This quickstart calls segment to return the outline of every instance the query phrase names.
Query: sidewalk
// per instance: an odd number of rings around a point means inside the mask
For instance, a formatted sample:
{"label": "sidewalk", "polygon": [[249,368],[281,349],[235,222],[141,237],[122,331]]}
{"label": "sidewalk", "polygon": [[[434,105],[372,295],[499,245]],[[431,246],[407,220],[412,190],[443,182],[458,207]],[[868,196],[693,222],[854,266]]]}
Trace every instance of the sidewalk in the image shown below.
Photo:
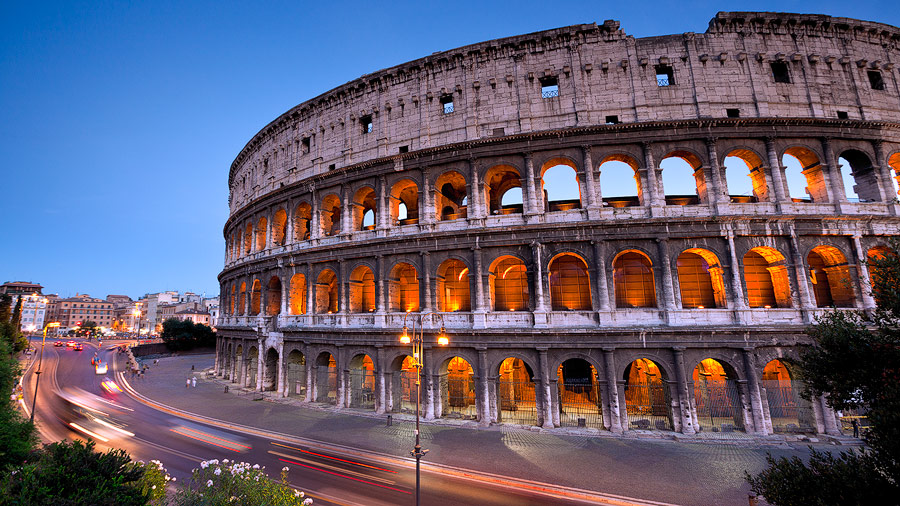
{"label": "sidewalk", "polygon": [[[765,455],[769,451],[775,456],[807,455],[806,443],[794,445],[783,438],[758,438],[740,434],[715,434],[720,440],[687,439],[670,434],[651,433],[614,436],[587,429],[547,430],[504,426],[475,428],[474,422],[440,420],[421,424],[422,445],[431,451],[424,460],[449,466],[649,500],[690,504],[747,504],[748,487],[743,480],[743,471],[757,472],[765,466]],[[142,378],[128,379],[133,388],[150,399],[180,410],[233,423],[407,459],[414,442],[414,416],[393,414],[393,425],[387,426],[385,415],[363,412],[351,414],[328,407],[303,405],[297,400],[279,398],[243,390],[228,382],[230,393],[224,393],[226,381],[205,377],[214,360],[213,354],[177,356],[143,361],[151,367]],[[197,387],[185,388],[185,379],[198,377]]]}

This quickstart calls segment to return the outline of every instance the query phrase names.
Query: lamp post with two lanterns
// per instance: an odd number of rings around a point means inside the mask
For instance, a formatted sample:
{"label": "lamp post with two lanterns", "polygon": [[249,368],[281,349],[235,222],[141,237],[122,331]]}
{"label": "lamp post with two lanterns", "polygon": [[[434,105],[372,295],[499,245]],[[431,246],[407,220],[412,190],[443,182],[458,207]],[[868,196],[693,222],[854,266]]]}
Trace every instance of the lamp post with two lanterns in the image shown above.
{"label": "lamp post with two lanterns", "polygon": [[[415,444],[414,448],[410,453],[416,460],[416,505],[420,505],[420,460],[429,450],[421,448],[419,420],[420,418],[421,374],[424,356],[424,317],[436,314],[441,318],[441,327],[437,339],[437,344],[441,346],[449,345],[449,339],[445,333],[443,317],[440,313],[428,313],[415,315],[412,319],[412,334],[410,335],[406,320],[410,313],[404,316],[403,332],[399,339],[402,344],[412,344],[413,350],[413,365],[416,369],[416,415]],[[417,330],[415,316],[419,316],[419,326]]]}

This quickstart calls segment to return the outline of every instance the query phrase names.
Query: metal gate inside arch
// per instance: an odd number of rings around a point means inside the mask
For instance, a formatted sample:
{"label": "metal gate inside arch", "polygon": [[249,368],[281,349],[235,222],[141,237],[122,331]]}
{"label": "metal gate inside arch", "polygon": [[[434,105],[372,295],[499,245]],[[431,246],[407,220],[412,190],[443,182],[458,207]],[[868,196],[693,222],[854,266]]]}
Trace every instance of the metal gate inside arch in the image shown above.
{"label": "metal gate inside arch", "polygon": [[727,373],[721,363],[713,359],[705,359],[699,363],[693,371],[694,385],[694,399],[698,425],[701,431],[716,432],[731,432],[735,430],[744,430],[743,413],[740,393],[736,381]]}

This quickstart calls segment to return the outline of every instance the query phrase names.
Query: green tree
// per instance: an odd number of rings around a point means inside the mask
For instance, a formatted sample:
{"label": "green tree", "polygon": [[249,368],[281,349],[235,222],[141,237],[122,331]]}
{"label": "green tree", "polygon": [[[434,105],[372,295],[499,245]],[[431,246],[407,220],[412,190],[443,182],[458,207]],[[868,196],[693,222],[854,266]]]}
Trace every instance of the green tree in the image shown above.
{"label": "green tree", "polygon": [[19,329],[19,323],[21,312],[21,298],[18,300],[15,313],[11,310],[12,304],[10,295],[4,294],[0,296],[0,339],[8,344],[7,353],[12,354],[22,351],[28,347],[28,341],[22,334]]}
{"label": "green tree", "polygon": [[[806,397],[825,395],[830,406],[837,410],[865,408],[871,428],[866,436],[869,448],[860,452],[846,452],[837,457],[814,452],[807,465],[798,459],[769,460],[769,468],[756,476],[746,475],[752,490],[775,506],[805,504],[875,504],[867,500],[875,490],[884,497],[900,497],[900,257],[897,253],[900,243],[894,241],[889,255],[869,261],[877,309],[872,317],[865,319],[856,312],[832,311],[820,318],[807,330],[813,344],[801,353],[798,372],[807,385]],[[816,487],[805,487],[811,480],[818,480]]]}
{"label": "green tree", "polygon": [[20,369],[18,361],[9,352],[9,344],[4,340],[0,338],[0,391],[3,395],[0,399],[0,473],[12,466],[21,464],[38,443],[36,432],[33,424],[23,417],[15,407],[15,402],[10,396],[19,377]]}
{"label": "green tree", "polygon": [[160,335],[168,349],[175,351],[191,349],[199,347],[211,347],[215,345],[215,334],[210,327],[202,324],[195,324],[189,320],[182,320],[175,318],[168,318],[163,323],[163,329]]}
{"label": "green tree", "polygon": [[104,453],[94,452],[94,442],[70,441],[49,444],[36,454],[36,458],[19,467],[5,476],[0,484],[0,503],[12,506],[63,505],[72,506],[140,506],[147,505],[151,495],[143,490],[144,466],[133,462],[123,449],[111,449]]}

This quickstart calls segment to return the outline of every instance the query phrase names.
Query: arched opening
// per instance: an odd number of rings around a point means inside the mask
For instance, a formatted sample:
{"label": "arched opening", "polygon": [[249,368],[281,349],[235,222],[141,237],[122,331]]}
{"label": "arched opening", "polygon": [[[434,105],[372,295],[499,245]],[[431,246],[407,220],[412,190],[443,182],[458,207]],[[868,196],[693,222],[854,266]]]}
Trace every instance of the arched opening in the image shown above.
{"label": "arched opening", "polygon": [[274,348],[269,348],[266,353],[264,367],[262,390],[265,391],[274,391],[277,387],[277,378],[279,354]]}
{"label": "arched opening", "polygon": [[336,361],[332,354],[328,352],[321,352],[316,360],[316,395],[315,402],[333,405],[337,405],[338,370]]}
{"label": "arched opening", "polygon": [[440,381],[441,403],[442,409],[442,417],[474,420],[477,416],[474,371],[470,364],[461,357],[452,357],[441,366]]}
{"label": "arched opening", "polygon": [[389,280],[389,288],[390,310],[396,312],[414,312],[419,311],[420,307],[419,302],[419,284],[416,268],[407,263],[398,263],[392,268]]}
{"label": "arched opening", "polygon": [[665,197],[666,205],[694,205],[706,201],[706,190],[707,184],[702,170],[698,170],[703,165],[698,157],[692,153],[685,151],[674,151],[661,160],[659,166],[662,170],[662,180]]}
{"label": "arched opening", "polygon": [[468,275],[469,271],[465,264],[457,259],[448,259],[441,264],[438,270],[438,277],[437,281],[439,310],[443,312],[470,311],[471,307],[470,288]]}
{"label": "arched opening", "polygon": [[613,277],[617,308],[631,308],[656,307],[654,276],[650,259],[641,252],[632,250],[618,254],[613,263]]}
{"label": "arched opening", "polygon": [[309,203],[303,202],[297,206],[294,217],[294,241],[307,240],[310,238],[312,211],[311,207]]}
{"label": "arched opening", "polygon": [[338,288],[337,277],[334,271],[330,269],[326,269],[319,273],[316,284],[315,301],[316,313],[321,314],[330,314],[338,312]]}
{"label": "arched opening", "polygon": [[390,212],[392,222],[396,225],[408,225],[418,223],[419,214],[418,195],[418,186],[413,180],[405,179],[394,184],[390,193]]}
{"label": "arched opening", "polygon": [[246,282],[242,282],[240,286],[239,301],[238,309],[236,314],[244,315],[246,310],[246,301],[247,287]]}
{"label": "arched opening", "polygon": [[879,189],[878,175],[869,157],[861,151],[853,149],[842,152],[838,159],[839,166],[846,197],[850,202],[873,202],[882,200]]}
{"label": "arched opening", "polygon": [[256,251],[264,251],[267,247],[267,219],[264,217],[260,217],[258,221],[256,229],[255,248]]}
{"label": "arched opening", "polygon": [[350,361],[349,376],[349,407],[354,408],[370,410],[375,410],[375,396],[376,390],[374,370],[374,365],[372,360],[367,354],[361,354],[356,356]]}
{"label": "arched opening", "polygon": [[257,380],[259,365],[259,353],[257,347],[251,347],[248,353],[247,362],[247,373],[246,384],[248,388],[255,390],[257,386]]}
{"label": "arched opening", "polygon": [[261,283],[259,279],[254,279],[252,285],[250,303],[250,315],[255,316],[260,314],[261,308]]}
{"label": "arched opening", "polygon": [[787,149],[782,157],[782,163],[785,168],[785,176],[790,196],[794,202],[828,202],[828,195],[820,160],[815,153],[805,147],[792,147]]}
{"label": "arched opening", "polygon": [[579,256],[571,253],[564,253],[553,258],[549,264],[549,277],[552,311],[592,310],[590,280],[586,262]]}
{"label": "arched opening", "polygon": [[285,244],[287,229],[287,213],[282,209],[278,209],[274,214],[272,224],[272,240],[274,245],[278,246],[282,246]]}
{"label": "arched opening", "polygon": [[671,410],[671,398],[666,379],[661,369],[651,360],[644,358],[640,358],[627,365],[624,374],[624,393],[626,408],[626,415],[629,429],[650,430],[673,430],[673,424]]}
{"label": "arched opening", "polygon": [[363,187],[356,192],[353,202],[353,230],[363,231],[366,230],[374,230],[375,224],[376,195],[375,190],[369,187]]}
{"label": "arched opening", "polygon": [[559,399],[560,425],[564,427],[589,427],[599,429],[603,429],[602,405],[597,370],[590,363],[583,359],[569,359],[560,364],[557,369],[557,382]]}
{"label": "arched opening", "polygon": [[494,311],[529,311],[529,299],[528,276],[524,262],[514,256],[503,256],[495,259],[490,268],[489,282]]}
{"label": "arched opening", "polygon": [[537,421],[536,390],[532,368],[522,360],[518,358],[508,357],[499,365],[499,376],[497,385],[499,406],[498,421],[502,423],[524,425],[536,425]]}
{"label": "arched opening", "polygon": [[234,383],[241,381],[240,374],[242,373],[241,369],[243,365],[243,346],[239,344],[235,347],[232,357],[230,373],[231,371],[231,382]]}
{"label": "arched opening", "polygon": [[580,185],[577,176],[577,170],[574,163],[564,158],[552,159],[543,165],[541,172],[541,195],[545,211],[561,211],[582,208]]}
{"label": "arched opening", "polygon": [[888,160],[890,184],[888,187],[888,201],[896,202],[900,197],[900,152],[891,155]]}
{"label": "arched opening", "polygon": [[810,280],[812,284],[817,307],[853,307],[855,299],[849,272],[849,266],[843,254],[836,247],[823,245],[815,248],[808,254],[807,261]]}
{"label": "arched opening", "polygon": [[683,309],[723,308],[727,306],[724,286],[723,271],[716,256],[710,251],[698,248],[692,248],[683,252],[676,260],[677,272]]}
{"label": "arched opening", "polygon": [[439,176],[435,183],[435,208],[436,216],[439,221],[445,221],[458,219],[467,217],[467,185],[465,177],[457,171],[450,171],[444,173]]}
{"label": "arched opening", "polygon": [[742,405],[734,371],[730,365],[711,358],[703,359],[693,370],[694,398],[697,414],[698,424],[701,431],[720,432],[731,432],[735,430],[744,430]]}
{"label": "arched opening", "polygon": [[404,355],[394,359],[391,369],[392,373],[390,398],[391,400],[391,411],[406,413],[415,413],[417,392],[416,385],[417,370],[415,366],[415,362],[411,356]]}
{"label": "arched opening", "polygon": [[769,196],[763,160],[754,152],[746,149],[737,149],[730,152],[724,159],[726,182],[729,196],[732,203],[750,203],[769,200]]}
{"label": "arched opening", "polygon": [[788,308],[792,306],[790,294],[790,286],[783,254],[771,247],[756,247],[747,252],[743,257],[744,277],[747,293],[747,303],[750,308]]}
{"label": "arched opening", "polygon": [[602,189],[604,206],[619,208],[643,205],[642,186],[637,161],[626,155],[608,155],[599,165],[601,189]]}
{"label": "arched opening", "polygon": [[800,394],[804,388],[803,382],[792,379],[787,363],[775,358],[764,366],[761,383],[764,389],[773,431],[777,433],[799,433],[815,431],[814,415],[809,401],[802,398]]}
{"label": "arched opening", "polygon": [[359,266],[352,271],[349,282],[349,304],[350,312],[355,313],[365,313],[374,312],[376,307],[375,292],[375,278],[372,269],[366,266]]}
{"label": "arched opening", "polygon": [[306,359],[303,353],[298,350],[292,350],[288,355],[286,365],[286,394],[290,397],[297,396],[305,399],[307,387],[307,376]]}
{"label": "arched opening", "polygon": [[301,273],[296,273],[291,277],[290,284],[290,291],[289,302],[290,306],[289,310],[291,315],[301,315],[306,313],[306,298],[307,284],[305,275]]}
{"label": "arched opening", "polygon": [[229,305],[230,310],[229,314],[233,316],[237,314],[236,311],[236,286],[232,284]]}
{"label": "arched opening", "polygon": [[322,207],[320,215],[320,223],[321,231],[323,236],[331,236],[338,235],[341,231],[341,202],[339,197],[334,194],[329,194],[322,200]]}
{"label": "arched opening", "polygon": [[883,278],[886,276],[891,276],[891,270],[883,270],[876,264],[880,261],[887,259],[896,254],[896,253],[887,247],[883,246],[877,246],[867,250],[867,262],[871,286],[872,286],[872,295],[878,305],[883,306],[890,303],[890,301],[893,296],[890,292],[895,287],[900,285],[900,279]]}
{"label": "arched opening", "polygon": [[253,243],[253,226],[252,222],[248,222],[245,229],[244,236],[244,254],[246,255],[250,253],[252,249]]}
{"label": "arched opening", "polygon": [[266,307],[266,316],[274,316],[280,314],[281,308],[281,297],[282,285],[280,279],[276,276],[274,276],[269,279],[267,286]]}
{"label": "arched opening", "polygon": [[[486,197],[489,213],[493,215],[523,213],[522,189],[521,176],[516,168],[505,165],[501,165],[490,168],[485,175]],[[519,190],[508,196],[504,195],[514,188]],[[509,200],[504,202],[505,198]]]}

